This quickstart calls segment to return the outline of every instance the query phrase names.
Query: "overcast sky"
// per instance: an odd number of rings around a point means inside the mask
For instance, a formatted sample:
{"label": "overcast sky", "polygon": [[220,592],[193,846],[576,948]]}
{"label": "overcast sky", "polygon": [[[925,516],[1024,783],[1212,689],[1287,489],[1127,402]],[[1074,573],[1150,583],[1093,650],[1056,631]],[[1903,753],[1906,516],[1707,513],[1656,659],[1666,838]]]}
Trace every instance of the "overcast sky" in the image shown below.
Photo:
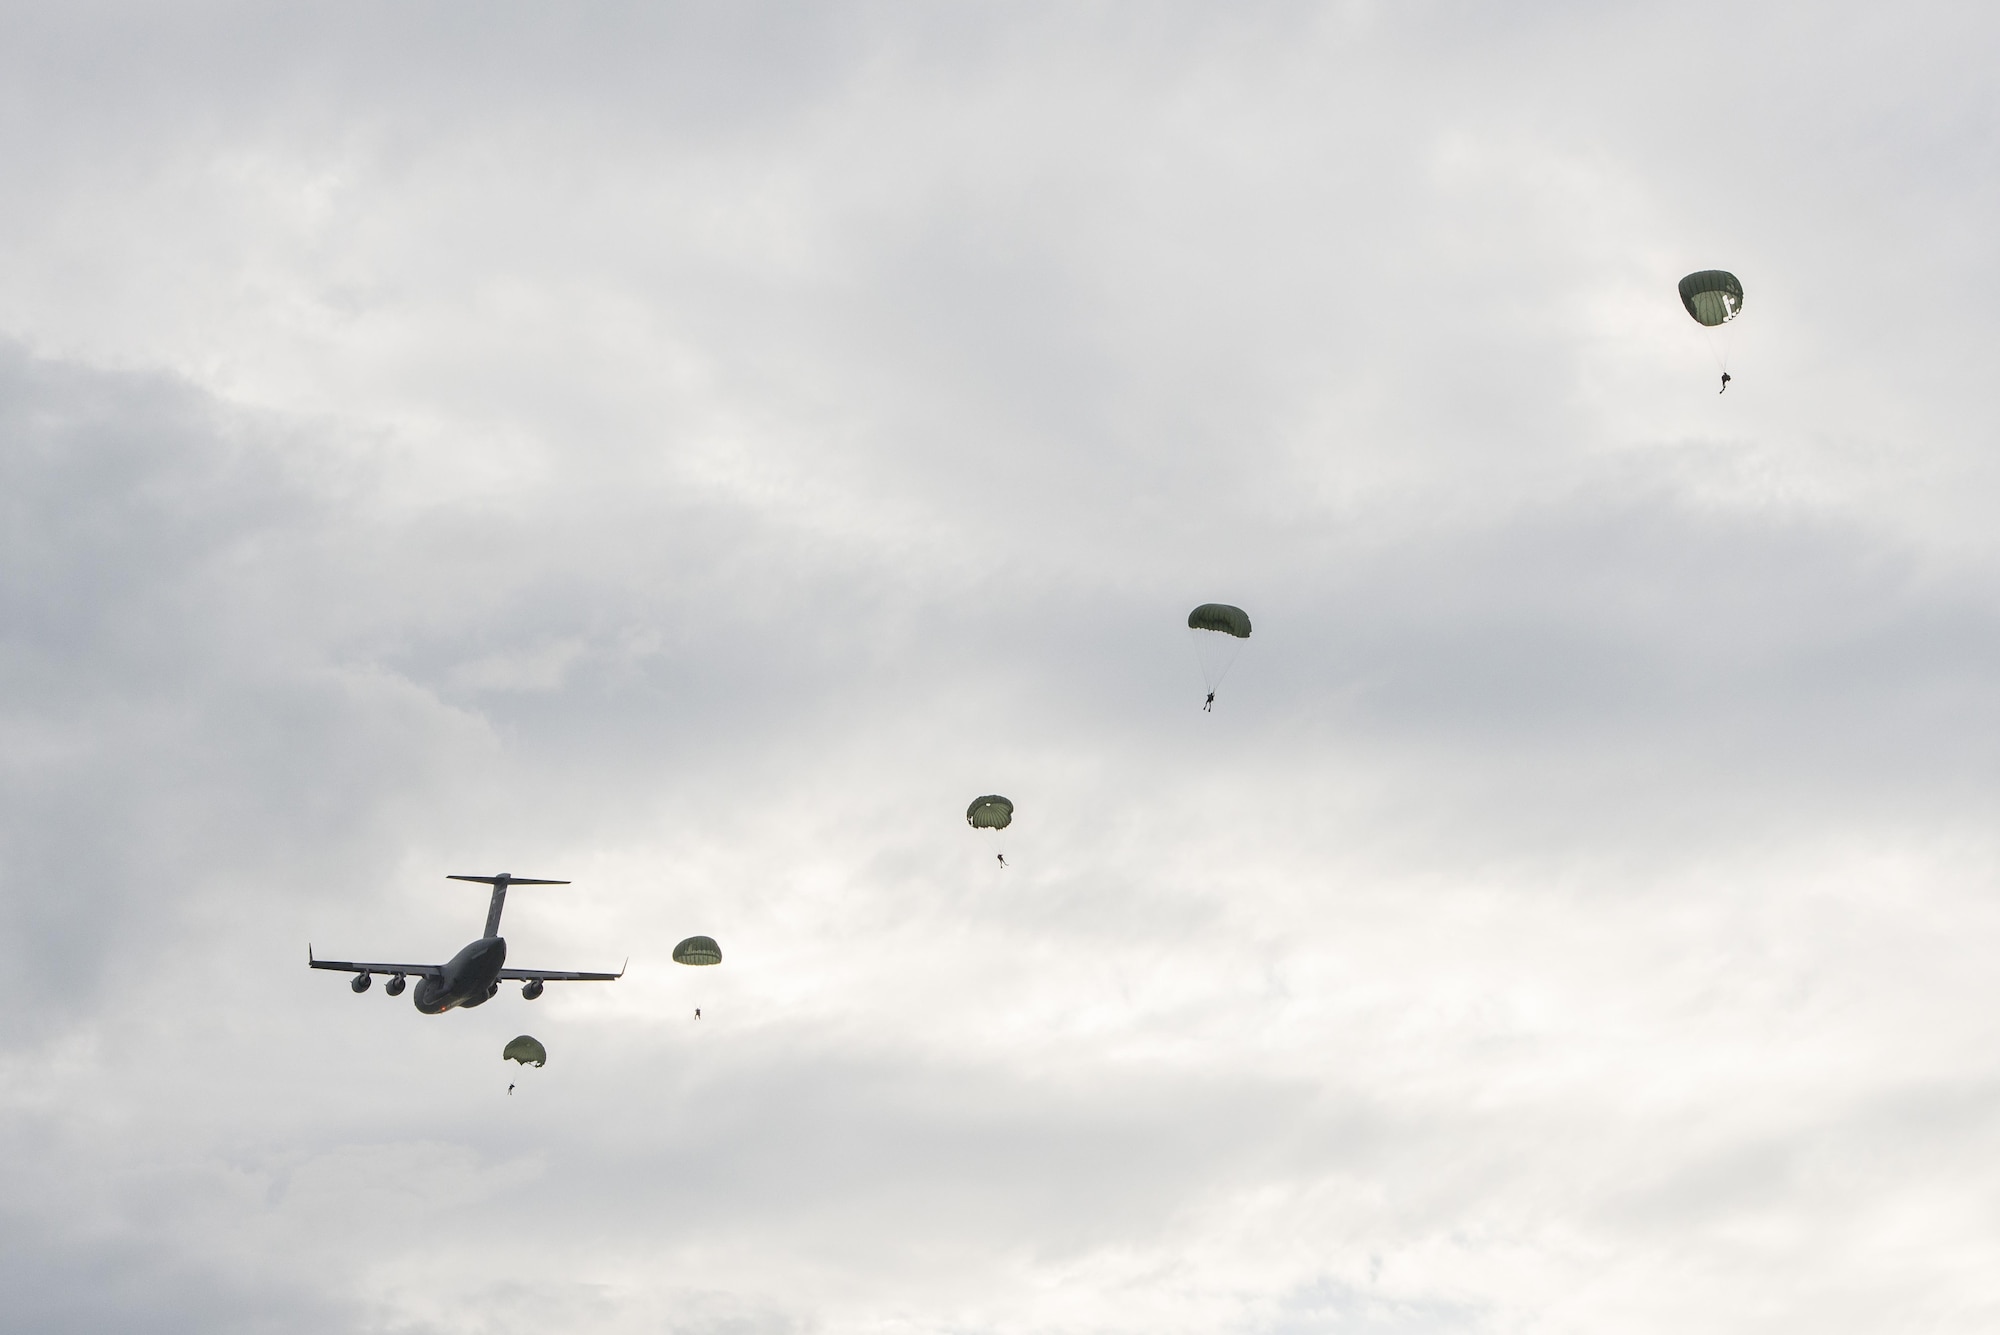
{"label": "overcast sky", "polygon": [[[1554,1335],[1991,1332],[2000,1318],[2000,583],[1998,14],[1960,4],[370,4],[8,5],[0,49],[0,1281],[8,1329],[89,1332],[1183,1332]],[[437,962],[478,933],[485,891],[443,878],[503,871],[574,882],[511,897],[510,963],[630,973],[437,1017],[305,967],[305,955]],[[1184,619],[1204,600],[1241,604],[1256,624],[1210,715]],[[1674,283],[1711,266],[1743,277],[1728,393]],[[987,791],[1018,804],[1004,872],[962,812]],[[719,969],[670,963],[690,933],[722,942]],[[547,1043],[546,1069],[501,1064],[520,1032]]]}

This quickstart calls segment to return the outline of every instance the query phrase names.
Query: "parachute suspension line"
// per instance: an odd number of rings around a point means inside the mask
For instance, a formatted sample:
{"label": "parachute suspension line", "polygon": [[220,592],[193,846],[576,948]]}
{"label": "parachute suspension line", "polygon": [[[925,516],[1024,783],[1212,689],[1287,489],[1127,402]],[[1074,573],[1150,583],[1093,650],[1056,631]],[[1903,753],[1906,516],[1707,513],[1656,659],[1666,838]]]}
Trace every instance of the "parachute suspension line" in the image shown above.
{"label": "parachute suspension line", "polygon": [[1719,373],[1727,373],[1732,355],[1732,347],[1736,328],[1735,321],[1712,327],[1694,326],[1694,333],[1710,356]]}
{"label": "parachute suspension line", "polygon": [[1728,372],[1728,365],[1733,355],[1733,347],[1739,328],[1738,323],[1733,320],[1723,327],[1724,338],[1722,347],[1723,367],[1724,372]]}
{"label": "parachute suspension line", "polygon": [[1695,336],[1699,339],[1703,348],[1709,353],[1712,362],[1716,365],[1718,372],[1725,370],[1724,359],[1719,347],[1715,330],[1697,326],[1694,331]]}
{"label": "parachute suspension line", "polygon": [[1709,344],[1711,354],[1717,364],[1719,371],[1727,373],[1732,354],[1734,337],[1736,330],[1735,322],[1731,321],[1713,329],[1707,329],[1703,332]]}
{"label": "parachute suspension line", "polygon": [[1192,627],[1189,631],[1190,643],[1207,689],[1212,692],[1217,691],[1236,660],[1243,641],[1229,635]]}

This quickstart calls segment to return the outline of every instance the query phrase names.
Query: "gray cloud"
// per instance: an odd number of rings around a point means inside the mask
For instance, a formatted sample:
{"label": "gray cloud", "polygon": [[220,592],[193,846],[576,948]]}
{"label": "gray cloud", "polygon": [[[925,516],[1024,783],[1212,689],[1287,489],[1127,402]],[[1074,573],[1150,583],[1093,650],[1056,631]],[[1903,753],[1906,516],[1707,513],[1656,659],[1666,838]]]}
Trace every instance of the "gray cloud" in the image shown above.
{"label": "gray cloud", "polygon": [[[1995,584],[1986,399],[1991,23],[1968,10],[1545,8],[1268,6],[1245,10],[483,9],[24,12],[7,50],[0,371],[5,802],[0,804],[0,1171],[9,1287],[35,1328],[440,1330],[1563,1330],[1983,1328],[1992,1002]],[[503,868],[576,882],[509,903],[517,962],[632,968],[625,981],[434,1019],[301,968],[300,951],[431,959],[471,934],[478,895],[441,877]],[[1671,283],[1711,262],[1738,268],[1752,293],[1726,399]],[[1181,618],[1211,597],[1248,606],[1258,628],[1207,717]],[[959,813],[995,789],[1020,804],[1005,873]],[[666,951],[694,930],[724,941],[723,969],[677,970]],[[501,1070],[499,1046],[528,1027],[551,1047],[547,1070]]]}

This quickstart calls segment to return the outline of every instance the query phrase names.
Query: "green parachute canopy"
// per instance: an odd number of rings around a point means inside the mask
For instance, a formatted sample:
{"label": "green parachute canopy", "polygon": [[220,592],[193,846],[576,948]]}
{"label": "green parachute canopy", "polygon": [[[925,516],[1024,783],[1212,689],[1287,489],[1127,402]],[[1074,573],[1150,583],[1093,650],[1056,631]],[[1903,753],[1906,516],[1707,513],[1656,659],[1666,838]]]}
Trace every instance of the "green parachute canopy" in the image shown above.
{"label": "green parachute canopy", "polygon": [[1704,327],[1719,326],[1735,318],[1741,311],[1744,300],[1744,290],[1738,278],[1728,271],[1708,270],[1690,274],[1679,281],[1679,295],[1689,315]]}
{"label": "green parachute canopy", "polygon": [[1013,817],[1014,805],[1007,797],[996,795],[987,795],[976,798],[967,808],[966,817],[968,824],[976,829],[987,829],[1002,830],[1010,825]]}
{"label": "green parachute canopy", "polygon": [[1229,604],[1207,603],[1194,608],[1188,616],[1189,635],[1208,690],[1212,694],[1220,687],[1243,643],[1251,634],[1251,620],[1241,608]]}
{"label": "green parachute canopy", "polygon": [[1219,632],[1241,640],[1251,636],[1251,621],[1243,610],[1230,604],[1205,603],[1190,611],[1187,624],[1190,629]]}
{"label": "green parachute canopy", "polygon": [[674,947],[672,954],[673,962],[693,966],[707,966],[719,964],[723,958],[719,946],[713,938],[701,934],[683,940]]}
{"label": "green parachute canopy", "polygon": [[511,1059],[523,1065],[531,1064],[537,1067],[545,1066],[547,1055],[544,1045],[532,1036],[521,1035],[508,1042],[503,1051],[503,1060]]}

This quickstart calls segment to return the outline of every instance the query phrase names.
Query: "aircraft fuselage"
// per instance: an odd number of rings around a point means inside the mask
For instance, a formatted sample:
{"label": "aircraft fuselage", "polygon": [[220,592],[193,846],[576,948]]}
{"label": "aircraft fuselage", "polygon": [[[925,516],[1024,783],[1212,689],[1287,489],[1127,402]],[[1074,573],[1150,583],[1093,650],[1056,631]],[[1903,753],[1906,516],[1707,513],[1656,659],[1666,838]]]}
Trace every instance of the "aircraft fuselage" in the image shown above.
{"label": "aircraft fuselage", "polygon": [[414,1005],[424,1014],[439,1014],[454,1008],[470,1008],[482,1004],[497,992],[499,975],[507,960],[505,938],[490,935],[468,944],[443,966],[441,975],[423,976],[414,990]]}

